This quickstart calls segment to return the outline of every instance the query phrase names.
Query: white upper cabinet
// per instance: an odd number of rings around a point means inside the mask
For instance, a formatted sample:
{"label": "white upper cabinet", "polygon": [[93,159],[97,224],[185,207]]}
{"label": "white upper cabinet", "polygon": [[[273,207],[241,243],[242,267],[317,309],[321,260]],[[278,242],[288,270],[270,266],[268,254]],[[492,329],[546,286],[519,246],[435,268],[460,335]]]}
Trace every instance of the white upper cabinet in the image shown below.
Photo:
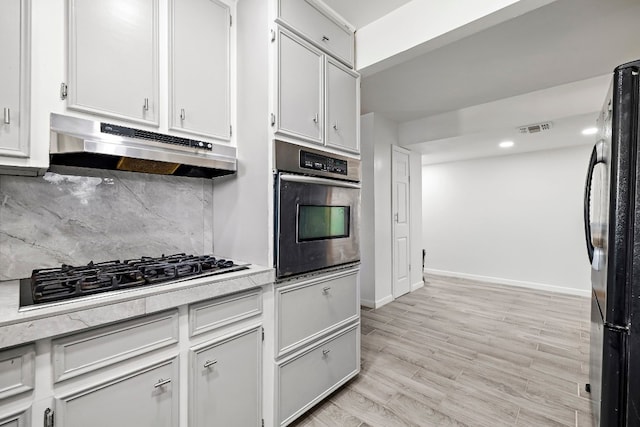
{"label": "white upper cabinet", "polygon": [[0,64],[0,156],[19,157],[25,157],[29,156],[28,131],[28,64],[26,60],[28,56],[27,38],[28,12],[26,0],[3,0],[0,16],[0,50],[2,57]]}
{"label": "white upper cabinet", "polygon": [[313,143],[358,154],[359,150],[360,75],[333,58],[321,52],[306,41],[283,28],[278,28],[277,89],[275,123],[275,130],[277,135]]}
{"label": "white upper cabinet", "polygon": [[69,75],[68,108],[153,125],[158,125],[158,0],[69,0]]}
{"label": "white upper cabinet", "polygon": [[359,153],[359,104],[360,76],[332,59],[327,58],[326,73],[326,118],[325,145]]}
{"label": "white upper cabinet", "polygon": [[278,124],[278,131],[282,133],[309,141],[322,144],[323,120],[323,55],[314,48],[289,32],[279,30],[278,63],[278,106],[279,110],[276,116]]}
{"label": "white upper cabinet", "polygon": [[278,18],[279,22],[308,39],[311,43],[330,54],[351,67],[354,63],[354,33],[351,27],[326,11],[314,0],[278,0]]}
{"label": "white upper cabinet", "polygon": [[231,14],[229,6],[216,0],[172,0],[172,24],[170,30],[171,43],[170,108],[170,122],[172,128],[199,135],[228,140],[230,136],[230,41]]}

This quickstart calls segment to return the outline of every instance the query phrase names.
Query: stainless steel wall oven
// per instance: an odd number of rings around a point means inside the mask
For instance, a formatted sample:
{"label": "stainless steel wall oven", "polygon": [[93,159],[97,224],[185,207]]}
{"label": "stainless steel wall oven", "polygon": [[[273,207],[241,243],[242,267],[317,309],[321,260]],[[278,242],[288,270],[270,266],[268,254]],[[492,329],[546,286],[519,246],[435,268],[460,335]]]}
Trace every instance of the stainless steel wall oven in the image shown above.
{"label": "stainless steel wall oven", "polygon": [[359,239],[360,203],[360,160],[324,152],[276,140],[275,149],[276,176],[275,260],[277,277],[281,278],[360,261]]}

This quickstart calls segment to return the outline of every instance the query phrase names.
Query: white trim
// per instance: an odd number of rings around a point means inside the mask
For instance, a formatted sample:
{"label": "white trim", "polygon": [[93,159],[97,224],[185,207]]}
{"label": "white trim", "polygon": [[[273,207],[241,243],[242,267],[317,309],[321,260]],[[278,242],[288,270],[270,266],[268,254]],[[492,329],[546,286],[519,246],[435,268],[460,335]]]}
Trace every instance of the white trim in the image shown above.
{"label": "white trim", "polygon": [[423,287],[424,286],[424,282],[423,280],[419,280],[421,281],[411,284],[410,291],[411,292],[412,292],[418,289]]}
{"label": "white trim", "polygon": [[387,296],[375,301],[366,299],[361,299],[360,301],[360,305],[369,308],[377,309],[393,301],[394,300],[393,295],[389,295]]}
{"label": "white trim", "polygon": [[478,281],[504,285],[534,289],[572,295],[587,297],[591,297],[591,290],[586,290],[541,283],[515,280],[502,278],[482,276],[473,274],[453,272],[434,269],[425,268],[424,272],[431,275],[451,277],[469,279]]}

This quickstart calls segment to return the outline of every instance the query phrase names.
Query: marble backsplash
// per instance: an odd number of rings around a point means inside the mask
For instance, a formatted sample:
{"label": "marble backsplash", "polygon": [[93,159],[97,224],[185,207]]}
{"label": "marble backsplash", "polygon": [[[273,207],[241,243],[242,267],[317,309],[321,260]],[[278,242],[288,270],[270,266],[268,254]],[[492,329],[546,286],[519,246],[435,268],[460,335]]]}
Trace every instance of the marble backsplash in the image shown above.
{"label": "marble backsplash", "polygon": [[0,280],[5,280],[29,277],[33,269],[55,267],[63,263],[77,265],[95,262],[184,252],[195,254],[213,253],[213,180],[67,167],[58,167],[42,177],[0,176]]}

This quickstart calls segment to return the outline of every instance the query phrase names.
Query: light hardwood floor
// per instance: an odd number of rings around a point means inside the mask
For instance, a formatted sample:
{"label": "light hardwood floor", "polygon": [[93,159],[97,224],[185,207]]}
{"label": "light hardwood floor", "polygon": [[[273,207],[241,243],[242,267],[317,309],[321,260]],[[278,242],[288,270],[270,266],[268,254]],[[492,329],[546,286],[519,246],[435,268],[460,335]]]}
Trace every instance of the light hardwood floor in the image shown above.
{"label": "light hardwood floor", "polygon": [[362,309],[362,370],[360,375],[338,390],[296,422],[295,426],[345,427],[442,426],[580,426],[591,427],[590,403],[583,387],[588,380],[589,322],[590,301],[586,298],[458,279],[428,277],[424,287],[376,310]]}

